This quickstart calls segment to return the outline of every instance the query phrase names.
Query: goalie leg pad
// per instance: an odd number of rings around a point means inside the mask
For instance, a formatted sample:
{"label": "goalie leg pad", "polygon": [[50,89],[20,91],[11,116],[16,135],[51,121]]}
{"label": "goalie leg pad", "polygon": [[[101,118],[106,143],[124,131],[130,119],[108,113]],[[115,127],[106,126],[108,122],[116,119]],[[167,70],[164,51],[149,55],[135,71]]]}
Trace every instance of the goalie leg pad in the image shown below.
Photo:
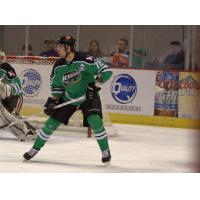
{"label": "goalie leg pad", "polygon": [[20,112],[23,102],[23,96],[10,96],[12,97],[8,97],[2,100],[2,103],[5,108],[10,112],[16,111],[14,112],[18,114]]}
{"label": "goalie leg pad", "polygon": [[22,141],[25,140],[26,136],[31,134],[32,135],[34,140],[36,136],[35,129],[33,127],[31,128],[28,126],[27,125],[28,122],[24,122],[21,116],[17,115],[13,113],[10,113],[2,104],[0,100],[0,124],[1,126],[6,124],[15,123],[11,126],[7,126],[9,127],[5,128],[20,140]]}

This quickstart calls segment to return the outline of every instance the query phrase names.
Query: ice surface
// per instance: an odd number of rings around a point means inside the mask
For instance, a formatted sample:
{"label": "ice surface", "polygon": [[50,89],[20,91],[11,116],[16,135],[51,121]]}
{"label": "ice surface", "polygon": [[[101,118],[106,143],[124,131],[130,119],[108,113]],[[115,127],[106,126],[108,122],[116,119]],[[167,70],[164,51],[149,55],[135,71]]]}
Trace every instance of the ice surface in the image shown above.
{"label": "ice surface", "polygon": [[186,129],[168,128],[148,126],[140,126],[115,124],[119,135],[116,137],[109,138],[109,140],[112,156],[112,164],[108,167],[103,166],[101,162],[101,154],[97,144],[94,138],[87,139],[85,134],[55,134],[40,152],[36,156],[32,161],[23,161],[23,154],[32,147],[33,141],[19,142],[9,133],[5,131],[0,131],[0,172],[192,172],[195,161],[195,142],[199,136],[199,131],[195,130]]}

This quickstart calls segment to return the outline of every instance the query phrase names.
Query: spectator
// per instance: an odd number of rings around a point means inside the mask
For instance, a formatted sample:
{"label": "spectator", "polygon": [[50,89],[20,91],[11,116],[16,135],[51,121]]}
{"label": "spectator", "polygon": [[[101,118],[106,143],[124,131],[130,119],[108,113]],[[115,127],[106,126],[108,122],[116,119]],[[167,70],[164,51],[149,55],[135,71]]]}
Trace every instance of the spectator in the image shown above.
{"label": "spectator", "polygon": [[90,41],[89,45],[88,54],[89,54],[97,58],[99,57],[103,57],[104,55],[100,49],[100,46],[98,41],[97,40],[93,40],[91,41]]}
{"label": "spectator", "polygon": [[146,51],[142,48],[136,48],[134,49],[133,50],[133,58],[132,63],[133,61],[132,67],[135,68],[143,68],[144,66],[144,62],[146,55]]}
{"label": "spectator", "polygon": [[113,67],[127,68],[129,66],[129,62],[128,58],[129,54],[129,51],[127,51],[128,45],[128,40],[124,38],[120,38],[122,39],[119,39],[117,43],[116,50],[111,53],[110,56],[112,56],[112,61]]}
{"label": "spectator", "polygon": [[116,46],[116,50],[111,53],[110,56],[114,56],[116,54],[120,54],[129,55],[129,51],[127,51],[128,45],[128,40],[124,38],[120,38],[122,39],[119,39]]}
{"label": "spectator", "polygon": [[[28,52],[27,56],[33,56],[32,49],[32,47],[29,43],[28,46]],[[21,55],[25,56],[26,55],[25,52],[25,47],[26,49],[25,43],[22,47],[22,51]]]}
{"label": "spectator", "polygon": [[46,46],[46,47],[45,51],[44,51],[39,54],[39,56],[44,57],[59,57],[59,56],[56,50],[55,49],[56,42],[54,40],[50,39],[46,40],[45,39],[44,43]]}
{"label": "spectator", "polygon": [[183,49],[180,42],[178,41],[173,41],[169,44],[171,45],[170,50],[167,54],[167,55],[160,59],[160,63],[163,64],[175,64],[180,66],[180,68],[183,68],[184,66],[185,57]]}

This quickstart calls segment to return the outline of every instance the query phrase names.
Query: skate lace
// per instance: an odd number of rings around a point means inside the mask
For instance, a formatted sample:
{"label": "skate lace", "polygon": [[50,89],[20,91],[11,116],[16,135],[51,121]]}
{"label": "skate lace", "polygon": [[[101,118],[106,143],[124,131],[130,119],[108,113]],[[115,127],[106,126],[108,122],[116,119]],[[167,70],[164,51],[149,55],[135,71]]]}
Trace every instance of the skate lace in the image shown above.
{"label": "skate lace", "polygon": [[33,148],[31,149],[30,150],[28,153],[30,156],[33,156],[37,154],[38,150],[37,150]]}
{"label": "skate lace", "polygon": [[107,149],[103,151],[102,152],[102,157],[104,158],[105,157],[109,157],[109,150]]}

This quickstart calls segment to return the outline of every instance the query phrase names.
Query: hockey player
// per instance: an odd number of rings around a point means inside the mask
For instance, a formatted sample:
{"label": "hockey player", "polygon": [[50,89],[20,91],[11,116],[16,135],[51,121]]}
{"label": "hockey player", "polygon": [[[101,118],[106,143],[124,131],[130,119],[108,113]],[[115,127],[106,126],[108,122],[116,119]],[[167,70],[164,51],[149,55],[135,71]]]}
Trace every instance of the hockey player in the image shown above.
{"label": "hockey player", "polygon": [[1,128],[5,127],[6,128],[21,141],[25,140],[26,136],[31,135],[35,136],[36,134],[35,129],[27,122],[25,122],[19,114],[20,111],[23,103],[23,98],[21,88],[21,84],[19,79],[13,67],[8,63],[6,63],[6,57],[4,52],[0,50],[0,122]]}
{"label": "hockey player", "polygon": [[[32,148],[24,154],[24,159],[29,160],[35,156],[48,140],[53,133],[59,126],[63,122],[66,126],[70,118],[76,110],[81,110],[89,125],[93,129],[95,137],[102,153],[102,163],[108,163],[111,159],[107,135],[102,120],[102,114],[101,101],[98,93],[103,83],[105,82],[111,77],[112,73],[104,63],[84,53],[75,52],[75,39],[72,37],[67,35],[60,38],[57,42],[57,50],[61,58],[54,65],[51,76],[51,91],[52,97],[49,97],[46,102],[44,112],[50,116],[43,126],[42,130],[38,131],[38,136]],[[85,96],[86,100],[79,101],[60,108],[54,109],[55,106],[64,102],[70,101]]]}

